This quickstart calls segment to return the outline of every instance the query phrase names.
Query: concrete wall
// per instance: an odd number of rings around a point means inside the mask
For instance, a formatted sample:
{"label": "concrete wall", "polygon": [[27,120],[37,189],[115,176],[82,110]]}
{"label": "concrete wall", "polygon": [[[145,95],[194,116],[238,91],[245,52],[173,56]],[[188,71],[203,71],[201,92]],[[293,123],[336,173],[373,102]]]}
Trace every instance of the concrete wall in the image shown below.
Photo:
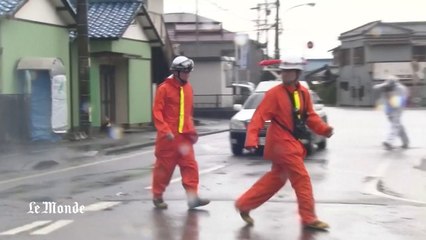
{"label": "concrete wall", "polygon": [[30,0],[20,8],[18,12],[15,14],[15,18],[19,19],[23,19],[29,21],[44,23],[60,26],[66,26],[65,22],[60,18],[56,9],[52,4],[50,0]]}
{"label": "concrete wall", "polygon": [[366,55],[368,62],[394,62],[411,61],[412,59],[412,46],[410,45],[398,44],[393,44],[391,45],[372,45],[367,48]]}
{"label": "concrete wall", "polygon": [[195,107],[208,107],[206,108],[216,107],[218,103],[220,105],[217,107],[231,107],[233,103],[232,98],[232,88],[228,87],[227,86],[224,67],[225,62],[221,60],[216,61],[209,61],[205,62],[199,61],[195,63],[195,69],[191,74],[190,81],[193,87],[194,91],[194,103]]}
{"label": "concrete wall", "polygon": [[135,124],[146,123],[151,122],[152,118],[152,110],[151,81],[147,80],[151,78],[151,63],[149,59],[130,59],[129,62],[129,124]]}
{"label": "concrete wall", "polygon": [[[185,55],[195,57],[193,56],[206,57],[215,57],[228,56],[233,57],[234,55],[234,43],[232,42],[211,42],[213,43],[200,42],[199,44],[192,42],[190,43],[181,43],[180,45],[180,49],[183,53]],[[224,55],[223,52],[229,52],[229,54]]]}
{"label": "concrete wall", "polygon": [[[340,69],[340,74],[338,78],[339,83],[337,87],[338,88],[337,95],[338,93],[337,99],[339,105],[362,106],[370,106],[373,104],[371,84],[371,77],[367,66],[347,66]],[[343,89],[341,83],[347,84],[347,88]]]}
{"label": "concrete wall", "polygon": [[141,24],[137,21],[133,24],[129,25],[129,26],[124,33],[122,38],[124,39],[137,40],[149,41],[149,40],[145,33],[143,32]]}
{"label": "concrete wall", "polygon": [[144,0],[147,2],[148,8],[147,10],[150,11],[157,13],[161,13],[161,15],[164,11],[164,1],[162,0]]}

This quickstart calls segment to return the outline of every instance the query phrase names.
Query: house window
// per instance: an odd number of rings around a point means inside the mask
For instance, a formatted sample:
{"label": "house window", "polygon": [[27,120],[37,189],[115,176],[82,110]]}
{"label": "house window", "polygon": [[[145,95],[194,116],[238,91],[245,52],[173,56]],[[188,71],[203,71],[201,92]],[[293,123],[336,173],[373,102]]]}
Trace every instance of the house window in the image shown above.
{"label": "house window", "polygon": [[414,46],[412,49],[413,60],[416,60],[417,62],[426,61],[426,46]]}
{"label": "house window", "polygon": [[223,56],[234,57],[235,53],[235,50],[221,50],[221,56]]}
{"label": "house window", "polygon": [[350,64],[350,49],[341,49],[339,53],[339,58],[340,66],[345,66]]}
{"label": "house window", "polygon": [[346,91],[350,90],[349,89],[349,83],[345,81],[346,82],[340,82],[340,88]]}
{"label": "house window", "polygon": [[363,65],[365,60],[364,59],[364,47],[356,47],[358,48],[354,48],[353,61],[354,64],[357,65]]}

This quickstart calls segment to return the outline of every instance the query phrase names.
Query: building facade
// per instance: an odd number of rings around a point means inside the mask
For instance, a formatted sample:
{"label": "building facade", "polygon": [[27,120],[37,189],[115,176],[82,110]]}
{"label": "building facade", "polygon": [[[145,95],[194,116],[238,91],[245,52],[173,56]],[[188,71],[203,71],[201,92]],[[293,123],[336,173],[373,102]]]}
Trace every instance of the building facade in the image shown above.
{"label": "building facade", "polygon": [[379,21],[375,21],[364,25],[343,33],[338,37],[342,44],[332,51],[339,66],[339,72],[337,92],[337,101],[338,105],[358,106],[372,106],[375,102],[375,96],[372,90],[373,85],[381,82],[390,74],[398,77],[402,83],[406,85],[411,91],[410,103],[416,105],[425,104],[426,92],[424,75],[426,64],[426,22],[396,22],[388,23]]}
{"label": "building facade", "polygon": [[236,46],[236,33],[228,31],[222,27],[222,23],[214,20],[190,13],[170,13],[165,15],[165,20],[168,33],[176,51],[180,54],[185,55],[195,60],[195,68],[191,76],[191,81],[194,87],[195,102],[195,108],[200,108],[209,107],[213,108],[220,107],[232,107],[235,99],[235,95],[240,94],[240,90],[233,87],[232,83],[251,82],[260,82],[261,69],[257,63],[263,59],[263,52],[253,40],[247,39],[243,46]]}
{"label": "building facade", "polygon": [[0,121],[0,140],[5,141],[47,140],[54,141],[63,138],[65,134],[79,128],[79,114],[83,108],[90,112],[91,127],[97,129],[107,120],[119,125],[127,126],[138,125],[151,122],[152,116],[153,83],[155,74],[167,74],[169,61],[173,58],[172,48],[169,41],[162,16],[162,1],[156,1],[150,4],[154,11],[147,11],[147,2],[136,0],[121,1],[117,0],[100,1],[88,0],[89,61],[90,103],[81,103],[79,97],[80,88],[79,83],[78,48],[76,26],[76,0],[0,0],[0,109],[2,117]]}
{"label": "building facade", "polygon": [[[69,35],[68,26],[76,23],[70,12],[60,13],[55,10],[64,6],[61,1],[35,0],[8,1],[2,0],[0,4],[0,107],[1,114],[0,125],[0,140],[8,142],[18,141],[23,139],[42,140],[53,140],[69,128],[69,97],[68,92],[70,81],[70,66]],[[60,80],[54,76],[61,75]]]}

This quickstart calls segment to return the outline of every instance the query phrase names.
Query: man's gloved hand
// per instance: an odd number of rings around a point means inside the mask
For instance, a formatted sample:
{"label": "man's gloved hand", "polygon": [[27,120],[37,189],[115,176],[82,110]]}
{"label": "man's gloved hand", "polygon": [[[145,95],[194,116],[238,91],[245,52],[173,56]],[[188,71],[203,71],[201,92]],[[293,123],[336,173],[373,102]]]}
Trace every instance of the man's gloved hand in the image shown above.
{"label": "man's gloved hand", "polygon": [[175,137],[173,133],[171,132],[170,132],[166,134],[166,138],[170,141],[172,141]]}
{"label": "man's gloved hand", "polygon": [[334,128],[332,127],[330,127],[328,133],[326,135],[327,138],[330,138],[334,133]]}
{"label": "man's gloved hand", "polygon": [[195,132],[190,132],[192,133],[188,134],[188,136],[192,144],[195,144],[198,140],[199,137],[197,133]]}

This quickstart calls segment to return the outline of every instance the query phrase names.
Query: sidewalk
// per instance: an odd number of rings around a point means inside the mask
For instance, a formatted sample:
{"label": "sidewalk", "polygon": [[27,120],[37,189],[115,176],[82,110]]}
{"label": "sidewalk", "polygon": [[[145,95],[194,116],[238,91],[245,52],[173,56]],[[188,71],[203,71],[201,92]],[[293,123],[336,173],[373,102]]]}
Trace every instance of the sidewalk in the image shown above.
{"label": "sidewalk", "polygon": [[[61,149],[72,150],[75,152],[85,153],[90,152],[97,152],[97,154],[114,154],[144,147],[154,145],[156,136],[156,129],[152,126],[145,126],[147,127],[137,128],[125,129],[120,139],[113,139],[109,137],[107,133],[94,133],[90,139],[75,141],[63,140],[59,142],[47,142],[18,144],[3,144],[0,148],[0,161],[5,158],[12,157],[17,158],[21,155],[27,157],[33,153],[48,153],[54,151],[60,151]],[[227,131],[229,130],[229,119],[196,119],[196,128],[199,136],[202,136]]]}
{"label": "sidewalk", "polygon": [[[117,140],[110,139],[101,145],[92,144],[92,148],[94,147],[101,150],[104,154],[114,154],[153,145],[155,144],[156,132],[154,127],[147,127],[149,128],[138,130],[140,129],[130,129],[125,131],[123,139]],[[198,119],[196,122],[196,128],[199,136],[203,136],[222,132],[229,131],[229,119]]]}

